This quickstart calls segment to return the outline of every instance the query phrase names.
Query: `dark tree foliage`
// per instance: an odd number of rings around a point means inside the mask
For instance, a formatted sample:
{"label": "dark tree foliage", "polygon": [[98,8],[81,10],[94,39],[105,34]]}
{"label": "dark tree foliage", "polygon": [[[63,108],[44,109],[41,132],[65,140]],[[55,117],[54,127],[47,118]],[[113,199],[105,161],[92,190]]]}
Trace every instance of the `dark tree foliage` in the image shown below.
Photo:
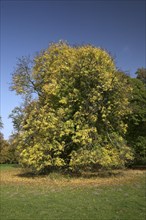
{"label": "dark tree foliage", "polygon": [[134,149],[135,155],[135,164],[146,164],[146,88],[143,82],[138,79],[132,79],[130,78],[129,80],[133,88],[133,92],[130,103],[131,105],[132,110],[132,114],[128,116],[128,120],[127,118],[128,124],[128,129],[126,134],[126,138],[128,142],[129,145]]}
{"label": "dark tree foliage", "polygon": [[137,72],[136,70],[137,79],[141,80],[145,85],[146,87],[146,68],[138,68]]}

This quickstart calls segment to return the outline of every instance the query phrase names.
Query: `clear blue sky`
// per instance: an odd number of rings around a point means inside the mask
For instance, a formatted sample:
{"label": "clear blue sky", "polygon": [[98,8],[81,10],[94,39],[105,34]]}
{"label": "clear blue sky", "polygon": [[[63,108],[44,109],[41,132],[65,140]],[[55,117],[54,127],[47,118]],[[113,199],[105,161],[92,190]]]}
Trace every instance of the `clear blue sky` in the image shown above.
{"label": "clear blue sky", "polygon": [[143,0],[119,0],[113,1],[109,0],[105,1],[91,0],[50,1],[36,0],[32,1],[26,0],[21,0],[17,1],[13,0],[1,0],[1,64],[0,68],[1,80],[1,114],[4,125],[3,133],[5,138],[9,136],[13,130],[11,121],[8,117],[14,107],[19,105],[21,101],[20,97],[13,92],[9,92],[9,85],[11,81],[11,75],[15,67],[18,57],[25,55],[33,55],[42,49],[46,49],[50,42],[57,42],[60,40],[66,40],[71,44],[76,44],[89,43],[106,49],[111,52],[115,59],[117,67],[129,73],[133,77],[136,70],[140,67],[145,67],[145,26],[146,2]]}

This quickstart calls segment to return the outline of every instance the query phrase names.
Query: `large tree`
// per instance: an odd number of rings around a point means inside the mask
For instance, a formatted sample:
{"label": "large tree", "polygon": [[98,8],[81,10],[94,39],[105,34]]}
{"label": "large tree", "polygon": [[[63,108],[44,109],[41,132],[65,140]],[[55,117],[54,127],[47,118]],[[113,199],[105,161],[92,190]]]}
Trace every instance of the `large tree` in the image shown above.
{"label": "large tree", "polygon": [[29,102],[25,108],[22,123],[22,128],[19,137],[19,141],[20,162],[25,166],[31,167],[35,171],[39,172],[51,166],[67,166],[71,168],[82,166],[89,166],[96,164],[104,167],[119,166],[124,165],[126,161],[132,159],[131,150],[127,147],[123,138],[127,127],[123,120],[124,116],[130,113],[128,98],[131,92],[131,88],[123,74],[118,74],[114,62],[112,58],[105,50],[88,45],[76,47],[72,47],[62,41],[57,44],[51,44],[49,48],[35,57],[32,71],[27,71],[27,68],[22,68],[23,72],[20,71],[19,67],[24,65],[19,64],[17,69],[13,76],[13,82],[12,89],[26,96],[32,92],[37,92],[37,97]]}

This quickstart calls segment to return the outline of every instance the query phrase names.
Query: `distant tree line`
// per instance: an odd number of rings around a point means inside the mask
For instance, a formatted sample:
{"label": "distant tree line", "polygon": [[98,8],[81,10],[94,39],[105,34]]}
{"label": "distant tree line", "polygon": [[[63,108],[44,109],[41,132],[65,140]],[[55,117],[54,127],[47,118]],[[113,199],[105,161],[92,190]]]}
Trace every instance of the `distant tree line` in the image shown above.
{"label": "distant tree line", "polygon": [[23,100],[23,105],[15,107],[10,116],[12,120],[15,132],[11,136],[9,141],[5,141],[1,132],[1,152],[0,163],[7,163],[18,162],[24,167],[30,168],[33,172],[38,173],[45,172],[49,170],[53,167],[61,169],[67,169],[75,171],[87,168],[104,168],[104,169],[125,167],[131,164],[146,164],[146,158],[145,154],[146,148],[146,68],[139,68],[136,73],[136,78],[132,78],[116,68],[114,61],[110,54],[105,50],[88,45],[78,46],[73,47],[64,42],[58,42],[50,45],[48,49],[42,51],[35,57],[33,61],[26,57],[22,57],[18,62],[15,70],[12,76],[12,81],[11,90],[22,96]]}
{"label": "distant tree line", "polygon": [[[0,161],[1,164],[6,163],[18,163],[16,150],[16,146],[12,145],[13,134],[9,139],[10,140],[5,140],[2,132],[0,131]],[[3,128],[3,124],[2,122],[1,115],[0,117],[0,130]]]}

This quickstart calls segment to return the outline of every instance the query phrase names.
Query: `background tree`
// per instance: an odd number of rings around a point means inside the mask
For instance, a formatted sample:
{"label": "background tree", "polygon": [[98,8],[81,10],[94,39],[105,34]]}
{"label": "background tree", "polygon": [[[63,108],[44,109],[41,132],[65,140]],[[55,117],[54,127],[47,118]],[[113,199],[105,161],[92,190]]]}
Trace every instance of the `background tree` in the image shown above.
{"label": "background tree", "polygon": [[[16,145],[14,148],[8,140],[5,140],[3,135],[1,131],[0,133],[0,163],[15,163],[17,162],[16,157],[15,151],[16,149]],[[3,127],[3,125],[1,117],[0,118],[0,129],[4,128]]]}
{"label": "background tree", "polygon": [[[112,58],[105,50],[87,45],[79,47],[72,47],[62,41],[57,44],[51,44],[49,48],[38,55],[34,60],[34,65],[29,74],[23,74],[18,70],[13,75],[12,89],[21,94],[31,93],[37,91],[37,98],[28,103],[25,107],[24,112],[21,131],[18,140],[18,147],[20,154],[20,161],[23,166],[31,167],[36,172],[40,172],[52,166],[62,167],[66,166],[73,169],[77,167],[97,165],[104,167],[114,167],[124,166],[127,160],[132,160],[132,155],[130,150],[126,145],[123,137],[126,131],[127,125],[123,121],[124,116],[130,113],[128,97],[130,94],[131,90],[126,77],[124,78],[122,74],[118,74],[114,62]],[[21,73],[24,76],[22,81]],[[28,79],[31,84],[28,83]]]}
{"label": "background tree", "polygon": [[3,125],[1,115],[0,118],[0,131],[3,127]]}
{"label": "background tree", "polygon": [[128,129],[126,134],[126,138],[128,142],[132,149],[134,149],[135,155],[135,161],[134,159],[135,164],[146,164],[146,88],[144,82],[143,84],[143,80],[133,78],[129,78],[129,80],[133,89],[132,95],[131,98],[130,103],[132,110],[132,115],[131,113],[128,117],[127,124],[128,122]]}
{"label": "background tree", "polygon": [[146,87],[146,68],[138,68],[136,72],[137,78],[137,79],[141,80],[144,84]]}
{"label": "background tree", "polygon": [[9,146],[7,141],[5,141],[2,133],[0,133],[0,163],[9,163],[9,153],[8,152]]}

